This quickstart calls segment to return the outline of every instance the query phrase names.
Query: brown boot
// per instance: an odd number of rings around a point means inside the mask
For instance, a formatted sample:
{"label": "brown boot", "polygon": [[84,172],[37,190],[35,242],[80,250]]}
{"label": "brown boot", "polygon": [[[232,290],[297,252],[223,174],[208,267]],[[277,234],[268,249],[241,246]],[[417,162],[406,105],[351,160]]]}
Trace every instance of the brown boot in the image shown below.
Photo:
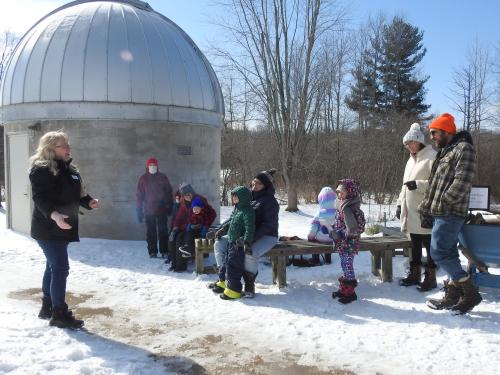
{"label": "brown boot", "polygon": [[430,299],[426,302],[427,306],[435,310],[450,309],[458,303],[460,298],[460,288],[452,281],[444,281],[444,286],[445,296],[441,299]]}
{"label": "brown boot", "polygon": [[436,288],[437,287],[436,276],[436,268],[432,268],[427,266],[426,268],[425,266],[424,281],[416,288],[421,292],[423,292],[431,290]]}
{"label": "brown boot", "polygon": [[461,279],[457,282],[459,289],[460,287],[461,294],[460,298],[457,304],[450,309],[458,314],[464,314],[470,311],[482,301],[482,298],[478,290],[473,284],[469,274],[467,277]]}
{"label": "brown boot", "polygon": [[399,285],[407,287],[408,286],[415,285],[419,285],[421,281],[421,268],[420,264],[416,265],[414,264],[410,264],[410,268],[406,278],[404,278],[399,281]]}

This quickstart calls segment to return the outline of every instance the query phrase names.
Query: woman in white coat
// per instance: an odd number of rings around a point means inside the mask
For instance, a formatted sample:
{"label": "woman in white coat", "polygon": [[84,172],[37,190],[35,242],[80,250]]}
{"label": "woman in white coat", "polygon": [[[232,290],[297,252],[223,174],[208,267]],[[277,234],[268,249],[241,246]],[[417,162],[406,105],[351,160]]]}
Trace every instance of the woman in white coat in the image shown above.
{"label": "woman in white coat", "polygon": [[[432,165],[436,156],[436,152],[430,145],[426,145],[425,138],[419,124],[413,123],[410,128],[403,138],[403,143],[410,154],[405,168],[402,188],[398,200],[398,206],[396,214],[401,221],[401,231],[407,234],[412,242],[412,256],[410,262],[410,268],[407,277],[400,280],[400,285],[405,286],[418,285],[417,289],[423,292],[429,290],[436,288],[436,265],[430,255],[431,229],[423,228],[421,226],[420,216],[417,209],[424,197],[425,192],[428,186],[428,181],[431,171]],[[425,266],[425,275],[424,280],[421,284],[422,250],[422,245],[424,245],[427,252],[427,263]]]}

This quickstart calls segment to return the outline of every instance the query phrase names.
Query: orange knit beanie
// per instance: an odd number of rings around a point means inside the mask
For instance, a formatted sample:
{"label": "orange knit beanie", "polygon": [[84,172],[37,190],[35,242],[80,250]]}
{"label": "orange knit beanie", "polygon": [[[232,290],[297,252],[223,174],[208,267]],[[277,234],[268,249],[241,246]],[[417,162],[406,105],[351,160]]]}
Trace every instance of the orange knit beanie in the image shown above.
{"label": "orange knit beanie", "polygon": [[444,113],[431,122],[429,126],[428,125],[429,129],[435,129],[443,131],[453,135],[456,134],[456,126],[454,122],[454,118],[451,114],[447,113]]}

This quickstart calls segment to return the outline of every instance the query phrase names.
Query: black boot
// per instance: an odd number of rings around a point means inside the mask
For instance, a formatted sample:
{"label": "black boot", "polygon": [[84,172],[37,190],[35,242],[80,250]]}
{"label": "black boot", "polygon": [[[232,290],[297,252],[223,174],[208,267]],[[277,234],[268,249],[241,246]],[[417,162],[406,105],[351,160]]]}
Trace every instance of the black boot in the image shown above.
{"label": "black boot", "polygon": [[42,300],[42,306],[38,315],[39,318],[47,320],[51,318],[52,316],[52,303],[50,298],[48,297],[43,297]]}
{"label": "black boot", "polygon": [[482,298],[478,290],[473,284],[471,279],[469,275],[466,278],[462,279],[457,282],[458,287],[460,288],[461,294],[460,298],[457,304],[450,309],[458,314],[464,314],[470,311],[482,301]]}
{"label": "black boot", "polygon": [[436,288],[437,287],[436,276],[436,268],[432,268],[427,266],[425,269],[424,277],[424,281],[416,288],[421,292],[423,292],[431,290]]}
{"label": "black boot", "polygon": [[244,291],[242,296],[245,298],[254,298],[255,296],[255,282],[257,275],[247,271],[244,271],[243,273],[244,287]]}
{"label": "black boot", "polygon": [[442,299],[429,299],[426,303],[428,307],[435,310],[450,309],[458,303],[460,298],[460,288],[452,281],[444,281],[444,285],[443,287],[445,294]]}
{"label": "black boot", "polygon": [[51,321],[50,319],[49,324],[51,326],[55,326],[59,328],[71,328],[75,329],[80,328],[84,325],[84,321],[77,319],[73,316],[72,311],[68,309],[68,307],[65,303],[62,307],[54,306],[53,308]]}
{"label": "black boot", "polygon": [[339,292],[338,299],[339,302],[343,304],[347,304],[357,300],[357,296],[355,292],[355,288],[356,288],[358,284],[357,280],[353,279],[354,280],[346,280],[345,278],[342,282],[341,288]]}
{"label": "black boot", "polygon": [[407,277],[402,279],[399,281],[399,285],[407,287],[408,286],[415,285],[419,285],[421,281],[421,268],[420,264],[410,264],[410,268],[408,272]]}

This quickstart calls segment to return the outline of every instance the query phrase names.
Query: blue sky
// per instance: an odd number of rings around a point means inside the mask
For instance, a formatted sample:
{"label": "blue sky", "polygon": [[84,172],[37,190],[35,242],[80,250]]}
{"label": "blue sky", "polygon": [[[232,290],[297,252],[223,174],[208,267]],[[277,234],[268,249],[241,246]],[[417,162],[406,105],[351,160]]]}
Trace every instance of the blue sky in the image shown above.
{"label": "blue sky", "polygon": [[[403,15],[411,23],[424,31],[424,42],[427,52],[421,66],[422,73],[431,76],[426,86],[428,90],[427,103],[432,105],[431,113],[453,112],[452,105],[446,97],[452,79],[453,69],[464,64],[468,48],[477,39],[483,45],[492,47],[496,44],[500,45],[500,0],[363,0],[338,0],[348,5],[350,23],[354,28],[365,22],[370,14],[374,15],[380,11],[384,13],[390,18],[395,15]],[[208,48],[209,42],[216,39],[219,29],[210,22],[222,16],[212,0],[149,0],[148,3],[156,10],[174,21],[186,31],[202,50]],[[55,0],[0,0],[0,30],[9,28],[17,32],[22,32],[48,12],[69,1]]]}

